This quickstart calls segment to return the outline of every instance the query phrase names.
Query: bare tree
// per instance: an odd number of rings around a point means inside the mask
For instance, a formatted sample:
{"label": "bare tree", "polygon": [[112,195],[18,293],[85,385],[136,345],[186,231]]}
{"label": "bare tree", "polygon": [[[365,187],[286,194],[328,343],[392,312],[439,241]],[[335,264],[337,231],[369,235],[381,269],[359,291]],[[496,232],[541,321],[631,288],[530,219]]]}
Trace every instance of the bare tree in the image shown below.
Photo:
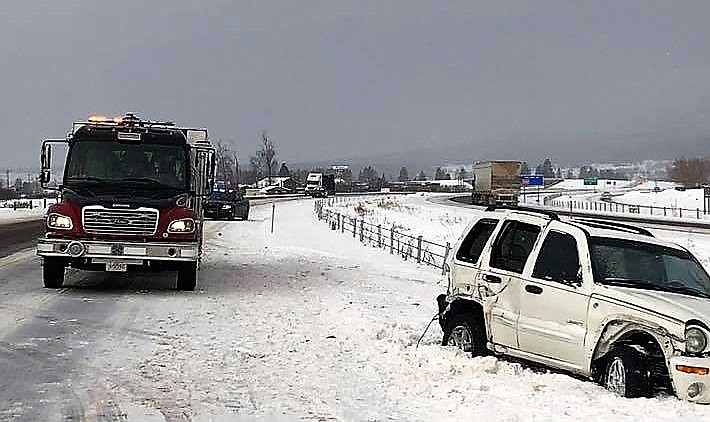
{"label": "bare tree", "polygon": [[215,145],[215,175],[217,180],[233,183],[236,183],[238,178],[237,175],[238,166],[236,163],[236,153],[232,151],[225,141],[220,138]]}
{"label": "bare tree", "polygon": [[266,130],[264,130],[261,135],[261,140],[262,144],[259,150],[257,150],[256,155],[250,158],[250,162],[253,170],[258,174],[262,175],[266,175],[268,184],[271,185],[271,180],[274,170],[279,165],[275,158],[277,152],[273,143],[269,138]]}

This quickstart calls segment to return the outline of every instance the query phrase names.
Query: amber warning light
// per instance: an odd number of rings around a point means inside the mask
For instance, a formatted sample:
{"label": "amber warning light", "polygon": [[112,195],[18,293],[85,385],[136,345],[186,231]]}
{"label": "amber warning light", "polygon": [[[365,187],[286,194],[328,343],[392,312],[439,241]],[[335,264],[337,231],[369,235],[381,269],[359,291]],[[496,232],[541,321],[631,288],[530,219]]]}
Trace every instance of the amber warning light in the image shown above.
{"label": "amber warning light", "polygon": [[89,122],[100,122],[105,123],[107,122],[122,123],[124,117],[120,116],[110,118],[106,116],[100,115],[91,115],[88,119]]}

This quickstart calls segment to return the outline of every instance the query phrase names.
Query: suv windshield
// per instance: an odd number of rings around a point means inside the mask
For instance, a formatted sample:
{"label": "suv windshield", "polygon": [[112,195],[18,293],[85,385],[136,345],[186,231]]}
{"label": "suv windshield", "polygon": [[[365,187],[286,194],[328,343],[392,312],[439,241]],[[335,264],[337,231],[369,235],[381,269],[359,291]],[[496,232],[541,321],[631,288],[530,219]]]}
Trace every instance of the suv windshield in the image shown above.
{"label": "suv windshield", "polygon": [[683,250],[645,243],[618,239],[600,238],[591,238],[590,243],[591,258],[596,281],[603,284],[609,284],[656,290],[661,290],[698,296],[710,297],[710,278],[707,273],[691,254]]}
{"label": "suv windshield", "polygon": [[66,178],[67,183],[87,181],[116,183],[114,182],[144,183],[170,188],[183,190],[187,189],[186,154],[184,147],[178,145],[160,144],[132,144],[104,141],[84,141],[73,144],[69,154]]}

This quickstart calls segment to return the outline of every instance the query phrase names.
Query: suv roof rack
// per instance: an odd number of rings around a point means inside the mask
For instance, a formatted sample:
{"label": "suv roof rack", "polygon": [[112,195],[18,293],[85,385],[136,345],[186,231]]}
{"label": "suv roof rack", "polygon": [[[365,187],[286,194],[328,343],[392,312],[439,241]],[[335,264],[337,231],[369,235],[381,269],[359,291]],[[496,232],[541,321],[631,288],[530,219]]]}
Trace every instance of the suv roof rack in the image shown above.
{"label": "suv roof rack", "polygon": [[651,237],[655,236],[649,231],[647,229],[631,225],[615,222],[604,220],[594,220],[583,218],[575,218],[570,221],[576,222],[592,227],[596,228],[620,231],[625,232],[638,234]]}
{"label": "suv roof rack", "polygon": [[552,220],[560,220],[558,214],[552,211],[530,207],[520,206],[515,206],[505,205],[499,206],[494,205],[486,207],[486,211],[493,211],[501,209],[504,210],[508,210],[528,212],[540,214],[548,217]]}

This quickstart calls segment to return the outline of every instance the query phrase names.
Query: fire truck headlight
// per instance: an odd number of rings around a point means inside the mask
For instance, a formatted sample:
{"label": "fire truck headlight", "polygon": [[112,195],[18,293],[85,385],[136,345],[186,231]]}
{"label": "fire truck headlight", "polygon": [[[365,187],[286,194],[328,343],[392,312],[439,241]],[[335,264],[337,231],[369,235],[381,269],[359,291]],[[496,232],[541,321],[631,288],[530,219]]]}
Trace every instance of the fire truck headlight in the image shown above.
{"label": "fire truck headlight", "polygon": [[195,220],[190,218],[181,219],[172,221],[168,227],[168,233],[191,233],[195,231],[195,225],[196,227]]}
{"label": "fire truck headlight", "polygon": [[73,223],[71,218],[57,213],[51,213],[47,218],[47,227],[51,229],[62,230],[71,230],[73,227]]}

